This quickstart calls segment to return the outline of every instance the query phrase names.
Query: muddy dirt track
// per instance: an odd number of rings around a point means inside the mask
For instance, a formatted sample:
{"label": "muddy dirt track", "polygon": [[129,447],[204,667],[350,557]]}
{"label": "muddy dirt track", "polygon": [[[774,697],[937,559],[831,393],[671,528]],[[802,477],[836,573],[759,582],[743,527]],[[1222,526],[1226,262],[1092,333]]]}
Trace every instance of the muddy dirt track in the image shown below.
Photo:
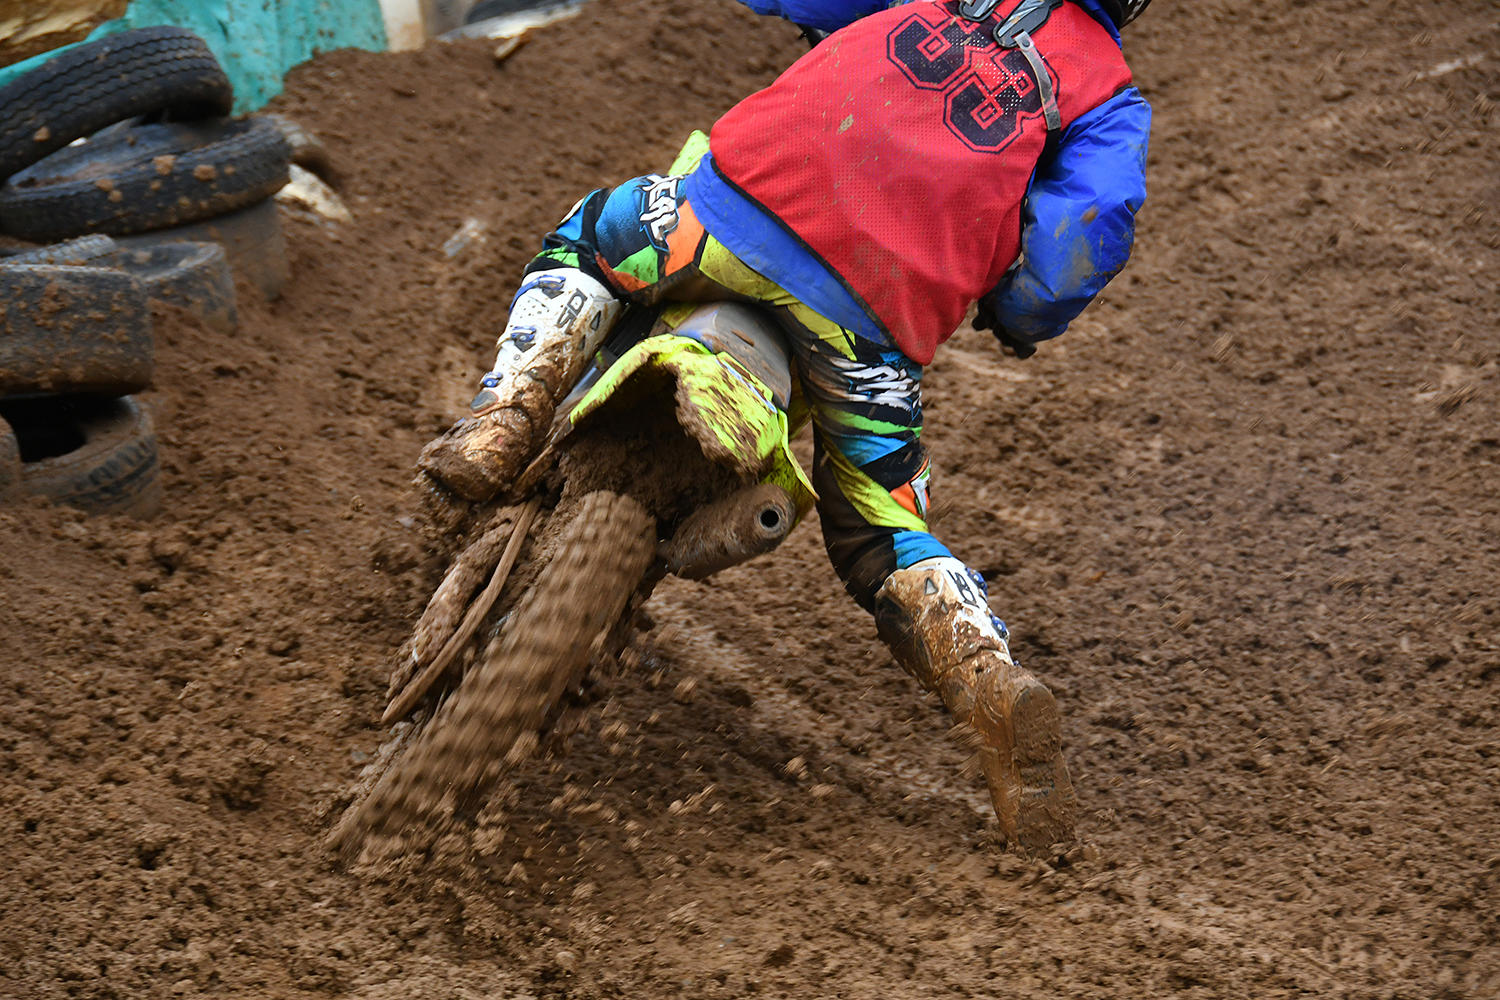
{"label": "muddy dirt track", "polygon": [[[967,329],[938,355],[925,398],[946,538],[986,575],[1022,658],[1052,682],[1065,713],[1086,846],[1046,864],[996,851],[979,784],[962,778],[941,711],[892,665],[826,565],[814,524],[774,555],[703,585],[667,585],[650,606],[657,622],[565,755],[533,765],[431,863],[383,873],[338,870],[318,848],[347,787],[376,748],[388,662],[442,568],[413,526],[408,476],[419,447],[459,412],[535,239],[589,187],[666,166],[680,141],[798,55],[796,31],[718,0],[608,0],[578,20],[547,28],[500,69],[482,44],[407,55],[330,54],[297,71],[279,105],[323,134],[346,168],[354,225],[290,224],[295,281],[280,303],[243,305],[243,331],[229,339],[163,313],[155,404],[166,468],[166,513],[145,525],[32,506],[0,511],[0,995],[19,997],[1209,997],[1492,998],[1500,994],[1500,265],[1500,23],[1493,4],[1160,2],[1129,34],[1128,53],[1157,112],[1148,203],[1133,264],[1065,338],[1019,364]],[[439,247],[467,216],[485,221],[490,240],[448,260]]]}

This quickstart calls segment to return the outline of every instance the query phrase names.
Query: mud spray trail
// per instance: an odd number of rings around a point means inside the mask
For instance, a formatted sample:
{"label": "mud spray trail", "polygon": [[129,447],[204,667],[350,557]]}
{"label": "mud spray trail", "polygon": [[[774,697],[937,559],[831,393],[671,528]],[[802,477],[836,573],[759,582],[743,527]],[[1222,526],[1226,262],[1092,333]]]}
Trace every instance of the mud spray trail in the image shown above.
{"label": "mud spray trail", "polygon": [[[330,54],[297,71],[279,105],[323,135],[347,171],[354,223],[334,230],[292,221],[293,285],[270,307],[245,292],[241,334],[230,340],[163,313],[156,389],[167,492],[165,515],[144,525],[31,506],[0,511],[0,823],[0,994],[19,997],[1252,997],[1487,998],[1500,995],[1500,741],[1499,316],[1499,37],[1493,4],[1161,3],[1130,32],[1132,63],[1157,112],[1148,203],[1134,263],[1070,334],[1025,364],[1002,359],[984,334],[960,333],[931,370],[927,410],[946,537],[989,577],[1022,659],[1052,682],[1064,711],[1088,846],[1053,867],[994,852],[978,787],[960,778],[940,710],[893,666],[826,566],[814,525],[770,558],[701,585],[666,586],[650,607],[657,622],[564,755],[524,772],[466,833],[396,871],[340,871],[315,848],[375,748],[389,661],[442,569],[412,529],[408,473],[420,446],[455,415],[538,236],[588,188],[665,166],[680,141],[799,54],[795,31],[721,2],[615,1],[541,33],[501,68],[482,44],[407,55]],[[490,235],[452,260],[439,247],[470,216]]]}

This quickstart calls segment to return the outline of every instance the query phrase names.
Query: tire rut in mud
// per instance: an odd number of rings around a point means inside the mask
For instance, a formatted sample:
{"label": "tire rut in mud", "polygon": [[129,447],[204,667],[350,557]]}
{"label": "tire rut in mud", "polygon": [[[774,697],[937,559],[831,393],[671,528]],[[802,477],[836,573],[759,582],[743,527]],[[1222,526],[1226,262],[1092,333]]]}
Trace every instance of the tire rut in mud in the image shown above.
{"label": "tire rut in mud", "polygon": [[566,692],[579,683],[593,650],[615,623],[655,557],[655,524],[645,510],[632,499],[601,491],[585,497],[559,539],[550,562],[515,609],[510,620],[456,690],[379,780],[365,799],[352,805],[331,835],[330,847],[349,855],[370,844],[383,854],[399,852],[440,831],[455,810],[470,804],[500,774],[507,762],[523,758],[535,744],[537,731]]}

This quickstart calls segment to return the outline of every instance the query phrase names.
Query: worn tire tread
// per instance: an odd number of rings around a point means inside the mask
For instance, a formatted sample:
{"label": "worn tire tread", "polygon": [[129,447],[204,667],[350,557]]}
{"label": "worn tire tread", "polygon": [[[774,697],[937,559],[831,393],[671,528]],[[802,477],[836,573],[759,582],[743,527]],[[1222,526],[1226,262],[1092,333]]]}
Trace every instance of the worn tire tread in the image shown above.
{"label": "worn tire tread", "polygon": [[85,439],[81,447],[62,455],[22,464],[19,492],[42,497],[95,514],[112,514],[148,518],[158,513],[163,499],[157,439],[149,412],[143,403],[128,395],[117,399],[91,400],[96,410],[82,421]]}
{"label": "worn tire tread", "polygon": [[594,649],[614,625],[655,557],[655,524],[633,499],[602,491],[585,497],[561,536],[550,562],[516,607],[509,622],[406,751],[375,784],[370,794],[346,813],[331,841],[336,848],[349,851],[372,837],[400,839],[408,825],[439,821],[450,809],[467,804],[501,773],[507,756],[540,729],[565,693],[580,682]]}
{"label": "worn tire tread", "polygon": [[121,236],[167,228],[214,217],[263,201],[288,183],[290,151],[279,127],[255,118],[203,127],[205,144],[178,152],[167,170],[158,169],[153,157],[134,155],[122,143],[118,166],[102,176],[22,183],[16,177],[0,188],[0,230],[33,241],[57,240],[92,232]]}
{"label": "worn tire tread", "polygon": [[234,99],[230,81],[202,39],[186,29],[163,25],[130,30],[73,47],[0,89],[0,181],[77,139],[115,122],[139,115],[165,110],[184,118],[229,114]]}

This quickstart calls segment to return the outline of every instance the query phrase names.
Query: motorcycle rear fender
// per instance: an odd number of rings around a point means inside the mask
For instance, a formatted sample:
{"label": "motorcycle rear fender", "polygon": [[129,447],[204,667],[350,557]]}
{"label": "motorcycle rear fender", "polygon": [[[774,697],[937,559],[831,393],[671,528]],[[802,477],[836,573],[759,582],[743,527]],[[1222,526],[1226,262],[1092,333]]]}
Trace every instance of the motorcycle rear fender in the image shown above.
{"label": "motorcycle rear fender", "polygon": [[792,392],[791,356],[784,334],[762,311],[751,306],[732,302],[720,302],[705,305],[681,304],[665,308],[652,334],[668,332],[697,341],[715,353],[739,363],[738,368],[753,375],[762,387],[769,390],[772,402],[784,411],[790,409]]}
{"label": "motorcycle rear fender", "polygon": [[817,494],[791,450],[789,416],[792,383],[789,356],[780,331],[754,309],[734,303],[719,303],[703,306],[674,307],[666,312],[652,335],[635,344],[595,381],[567,414],[574,429],[608,408],[621,387],[652,372],[666,374],[675,386],[676,415],[681,426],[693,436],[710,460],[737,470],[746,481],[777,484],[793,498],[799,519],[813,507]]}

